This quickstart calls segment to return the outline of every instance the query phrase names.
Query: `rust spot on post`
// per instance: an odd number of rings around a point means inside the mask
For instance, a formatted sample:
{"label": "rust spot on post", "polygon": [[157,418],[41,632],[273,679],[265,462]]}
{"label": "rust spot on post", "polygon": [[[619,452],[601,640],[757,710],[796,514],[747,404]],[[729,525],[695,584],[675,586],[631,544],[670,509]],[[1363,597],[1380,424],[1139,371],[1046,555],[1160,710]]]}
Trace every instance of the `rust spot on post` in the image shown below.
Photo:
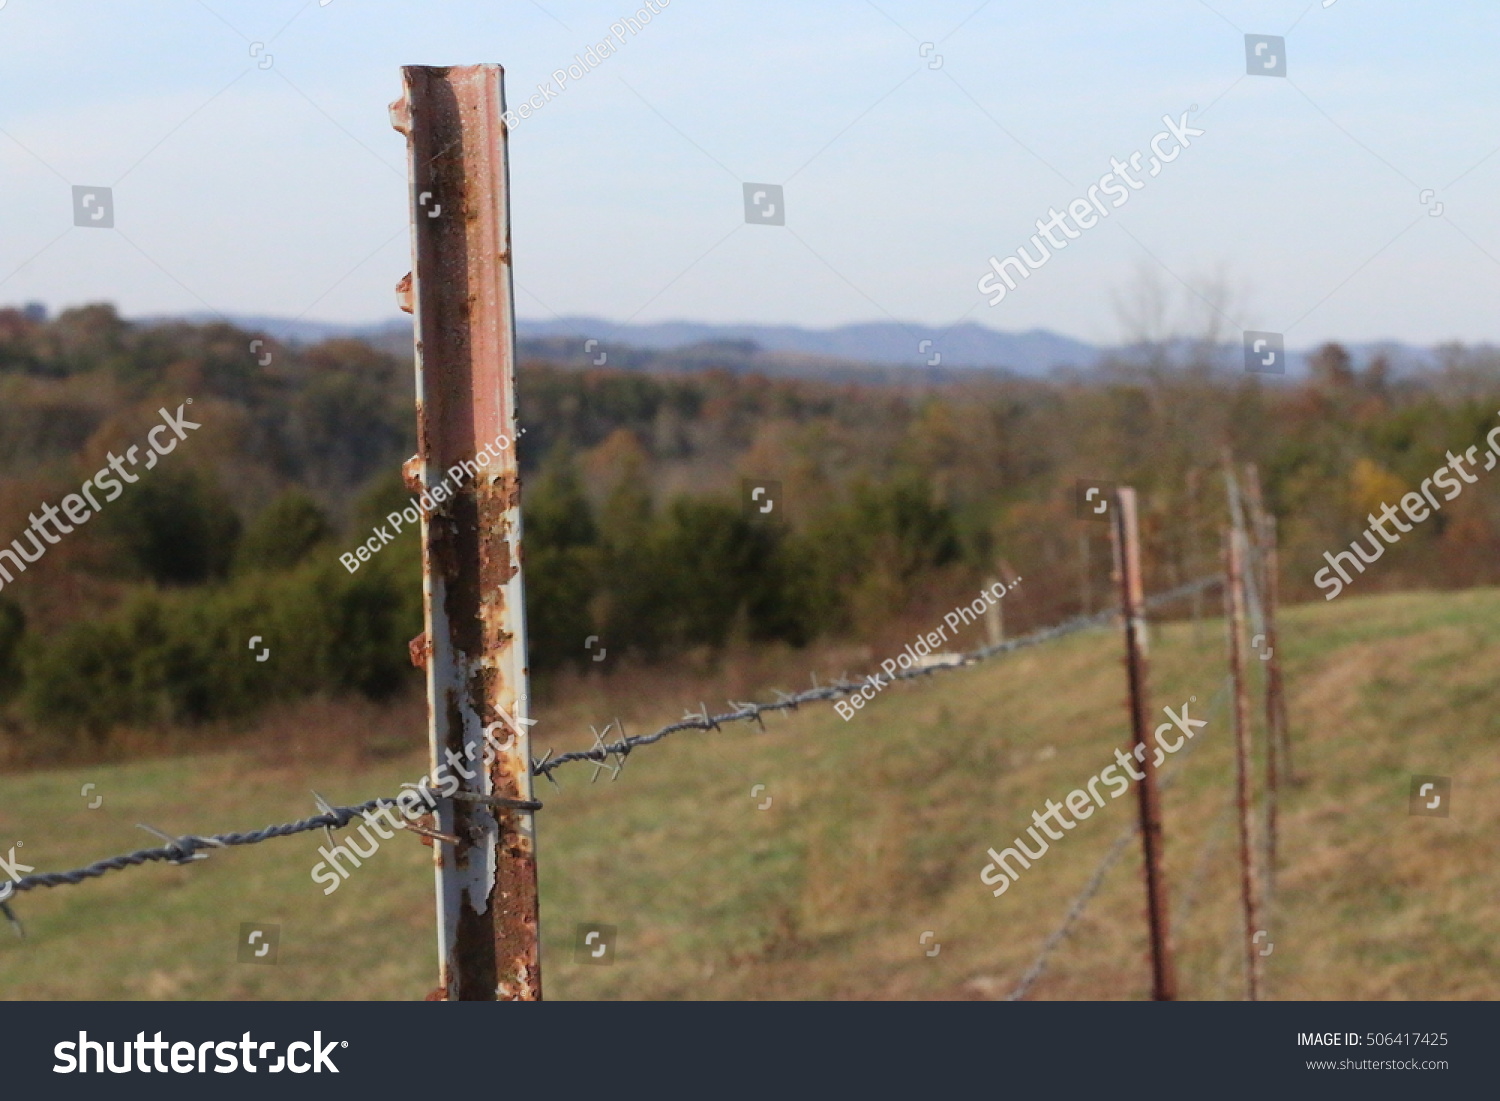
{"label": "rust spot on post", "polygon": [[410,640],[408,645],[410,659],[413,666],[420,669],[425,669],[430,658],[431,648],[428,637],[425,632]]}
{"label": "rust spot on post", "polygon": [[[403,482],[407,489],[416,496],[423,492],[423,464],[422,457],[420,453],[407,460],[402,467]],[[421,410],[419,405],[418,412],[419,421],[421,417]]]}

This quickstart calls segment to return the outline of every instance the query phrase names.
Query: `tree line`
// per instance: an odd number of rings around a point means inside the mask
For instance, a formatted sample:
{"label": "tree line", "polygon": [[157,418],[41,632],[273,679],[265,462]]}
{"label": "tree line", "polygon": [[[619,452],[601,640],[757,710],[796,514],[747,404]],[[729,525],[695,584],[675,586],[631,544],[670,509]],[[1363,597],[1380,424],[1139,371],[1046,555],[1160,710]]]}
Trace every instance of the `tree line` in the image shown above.
{"label": "tree line", "polygon": [[[662,663],[740,643],[803,646],[822,638],[870,638],[910,609],[1014,565],[1027,578],[1018,614],[1036,626],[1107,601],[1107,530],[1077,515],[1072,488],[1080,478],[1134,485],[1140,492],[1151,587],[1163,587],[1216,568],[1223,449],[1258,466],[1280,528],[1287,598],[1317,598],[1311,580],[1325,550],[1347,546],[1370,512],[1415,486],[1451,450],[1463,452],[1500,421],[1500,364],[1487,349],[1442,348],[1439,369],[1403,377],[1378,357],[1362,365],[1335,344],[1318,351],[1308,380],[1270,380],[1218,365],[1207,354],[1123,356],[1095,372],[1036,380],[986,373],[964,382],[822,383],[709,370],[672,376],[523,362],[519,380],[529,655],[535,674],[592,665],[591,637],[619,660]],[[196,437],[0,593],[0,720],[13,739],[101,742],[114,727],[200,723],[250,714],[270,701],[320,693],[388,697],[415,684],[406,642],[421,631],[419,545],[409,530],[352,576],[337,558],[408,501],[398,468],[414,449],[411,362],[355,340],[286,347],[223,324],[129,324],[104,304],[45,318],[0,310],[0,543],[19,535],[28,515],[150,422],[160,406],[194,398]],[[1361,591],[1495,581],[1500,520],[1494,493],[1474,492],[1408,538],[1361,581]],[[747,506],[744,479],[778,483],[779,501],[769,516]],[[259,662],[246,643],[256,635],[272,654]]]}

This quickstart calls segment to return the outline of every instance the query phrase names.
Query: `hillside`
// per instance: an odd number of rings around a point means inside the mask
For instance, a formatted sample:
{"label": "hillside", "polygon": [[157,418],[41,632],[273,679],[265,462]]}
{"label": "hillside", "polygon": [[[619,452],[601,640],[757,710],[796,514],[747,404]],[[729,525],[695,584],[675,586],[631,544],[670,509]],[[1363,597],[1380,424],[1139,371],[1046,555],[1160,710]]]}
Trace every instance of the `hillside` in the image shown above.
{"label": "hillside", "polygon": [[[618,364],[574,370],[562,337],[552,361],[525,361],[517,371],[530,657],[543,696],[553,675],[592,667],[588,639],[603,639],[612,659],[675,668],[738,644],[879,646],[920,606],[950,602],[997,571],[1029,578],[1011,629],[1033,629],[1096,605],[1110,558],[1105,529],[1078,513],[1080,485],[1131,485],[1139,491],[1148,586],[1159,591],[1203,572],[1218,550],[1224,456],[1257,464],[1268,509],[1278,518],[1284,596],[1307,600],[1328,553],[1357,539],[1374,514],[1422,484],[1449,454],[1488,439],[1500,404],[1500,359],[1486,349],[1451,349],[1443,372],[1408,380],[1385,359],[1364,366],[1337,344],[1317,350],[1308,379],[1262,386],[1262,376],[1148,357],[1100,378],[1037,380],[975,373],[963,384],[818,382],[736,372],[749,351],[722,342],[663,354],[677,366],[660,375]],[[417,534],[399,469],[413,451],[412,374],[399,357],[353,339],[285,347],[224,324],[140,326],[101,302],[49,318],[0,308],[0,557],[0,762],[110,759],[116,747],[162,725],[252,720],[264,706],[335,695],[389,701],[416,685],[406,643],[421,630]],[[1484,486],[1451,500],[1356,583],[1359,596],[1415,588],[1459,589],[1500,583],[1500,504]],[[148,438],[154,424],[190,410],[194,436],[88,523],[40,557],[22,532]],[[395,544],[363,569],[352,553],[369,539]],[[244,658],[257,636],[281,656],[264,664]],[[752,504],[754,490],[772,496],[774,514]]]}
{"label": "hillside", "polygon": [[[546,993],[550,998],[982,998],[1008,994],[1133,813],[1133,801],[1114,802],[1071,834],[998,900],[978,882],[986,846],[1006,843],[1039,807],[1095,774],[1125,737],[1118,634],[1098,630],[883,694],[846,724],[828,706],[710,735],[682,734],[634,754],[617,782],[587,783],[587,764],[563,771],[561,792],[543,784],[540,838]],[[1346,598],[1286,609],[1282,627],[1299,786],[1282,794],[1282,860],[1267,963],[1271,997],[1287,999],[1500,998],[1493,931],[1500,919],[1491,866],[1500,804],[1480,801],[1500,778],[1496,754],[1500,590]],[[414,838],[396,837],[330,897],[309,879],[320,833],[223,852],[187,868],[152,866],[18,898],[26,940],[0,930],[0,982],[10,998],[421,998],[434,982],[430,853]],[[309,787],[342,804],[389,792],[422,772],[418,706],[308,705],[272,717],[257,750],[9,776],[0,782],[0,839],[43,872],[149,844],[137,821],[175,832],[245,829],[315,813]],[[1184,998],[1241,997],[1229,725],[1221,706],[1190,755],[1173,761],[1165,800],[1167,854]],[[1138,999],[1148,993],[1138,849],[1132,844],[1032,992],[1036,999]],[[588,679],[540,714],[539,746],[586,747],[588,726],[619,713],[632,733],[678,717],[695,687]],[[1153,634],[1154,707],[1213,697],[1223,682],[1222,624],[1179,622]],[[574,964],[569,943],[579,921],[618,925],[621,957],[612,968]],[[1452,818],[1409,817],[1406,785],[1415,773],[1453,777]],[[240,922],[282,924],[277,967],[234,962]],[[792,655],[778,679],[805,683],[807,655]],[[707,699],[751,693],[742,670]],[[105,801],[93,811],[79,791],[88,782]],[[653,706],[615,702],[651,693]]]}

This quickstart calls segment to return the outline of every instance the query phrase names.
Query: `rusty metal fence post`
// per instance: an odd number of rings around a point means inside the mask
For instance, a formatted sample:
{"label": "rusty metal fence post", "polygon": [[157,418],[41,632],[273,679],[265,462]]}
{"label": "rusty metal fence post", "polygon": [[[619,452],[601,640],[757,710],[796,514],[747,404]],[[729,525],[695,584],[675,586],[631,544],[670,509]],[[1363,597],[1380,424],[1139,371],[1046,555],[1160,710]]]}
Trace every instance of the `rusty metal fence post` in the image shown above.
{"label": "rusty metal fence post", "polygon": [[1115,568],[1120,584],[1125,641],[1133,747],[1142,775],[1137,784],[1146,881],[1148,918],[1152,955],[1153,1000],[1175,1000],[1178,992],[1171,941],[1168,899],[1164,876],[1161,810],[1153,757],[1146,740],[1149,721],[1148,644],[1136,498],[1133,488],[1123,487],[1116,491],[1116,511],[1112,528]]}
{"label": "rusty metal fence post", "polygon": [[1293,775],[1277,622],[1279,610],[1279,570],[1277,525],[1275,517],[1265,508],[1257,469],[1253,464],[1247,466],[1247,481],[1261,565],[1260,589],[1264,605],[1265,630],[1269,652],[1266,671],[1268,737],[1272,742],[1279,765],[1278,773],[1291,784]]}
{"label": "rusty metal fence post", "polygon": [[1261,965],[1255,937],[1260,928],[1259,903],[1257,890],[1252,792],[1250,721],[1246,688],[1245,657],[1241,642],[1244,629],[1245,607],[1243,588],[1244,537],[1242,532],[1229,527],[1224,533],[1225,603],[1228,657],[1232,682],[1236,764],[1236,793],[1239,823],[1242,901],[1248,962],[1249,1001],[1259,1000],[1261,985]]}
{"label": "rusty metal fence post", "polygon": [[448,1000],[535,1000],[541,997],[530,743],[526,728],[527,680],[515,391],[515,347],[506,127],[503,122],[503,72],[498,65],[402,68],[403,95],[391,108],[392,124],[407,137],[413,267],[397,293],[415,317],[418,454],[407,466],[408,485],[422,496],[425,639],[413,654],[426,668],[431,764],[461,778],[459,790],[439,802],[439,827],[458,843],[435,843],[440,985],[431,997]]}
{"label": "rusty metal fence post", "polygon": [[1283,766],[1283,773],[1289,785],[1296,781],[1291,750],[1289,723],[1286,707],[1277,621],[1279,614],[1279,560],[1277,520],[1274,516],[1267,515],[1267,550],[1266,554],[1268,631],[1273,649],[1268,669],[1271,714],[1280,745],[1279,758]]}
{"label": "rusty metal fence post", "polygon": [[1276,625],[1279,590],[1274,520],[1265,509],[1258,471],[1254,463],[1245,466],[1249,519],[1254,541],[1259,593],[1262,601],[1262,625],[1267,649],[1264,658],[1265,723],[1267,747],[1267,806],[1268,822],[1267,889],[1274,894],[1278,844],[1279,791],[1281,778],[1288,770],[1283,732],[1284,716],[1278,634]]}

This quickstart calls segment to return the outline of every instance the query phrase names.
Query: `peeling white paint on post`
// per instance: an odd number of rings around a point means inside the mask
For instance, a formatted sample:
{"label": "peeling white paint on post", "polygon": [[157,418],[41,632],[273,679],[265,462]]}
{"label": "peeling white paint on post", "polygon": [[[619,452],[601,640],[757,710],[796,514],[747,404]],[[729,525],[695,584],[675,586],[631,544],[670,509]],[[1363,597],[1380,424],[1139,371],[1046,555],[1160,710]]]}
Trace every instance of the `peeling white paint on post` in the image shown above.
{"label": "peeling white paint on post", "polygon": [[[434,500],[422,523],[426,635],[418,652],[427,672],[431,761],[461,781],[459,793],[440,802],[440,829],[461,839],[457,846],[435,845],[440,983],[432,997],[454,1000],[532,1000],[541,998],[534,828],[531,811],[483,803],[487,796],[528,803],[532,798],[531,756],[526,724],[527,680],[515,389],[515,338],[502,71],[498,65],[448,67],[403,67],[404,97],[392,105],[392,124],[408,138],[413,267],[397,296],[415,316],[418,454],[407,467],[408,484]],[[439,497],[449,469],[463,462],[476,463],[475,473]],[[498,458],[480,452],[500,439]]]}

